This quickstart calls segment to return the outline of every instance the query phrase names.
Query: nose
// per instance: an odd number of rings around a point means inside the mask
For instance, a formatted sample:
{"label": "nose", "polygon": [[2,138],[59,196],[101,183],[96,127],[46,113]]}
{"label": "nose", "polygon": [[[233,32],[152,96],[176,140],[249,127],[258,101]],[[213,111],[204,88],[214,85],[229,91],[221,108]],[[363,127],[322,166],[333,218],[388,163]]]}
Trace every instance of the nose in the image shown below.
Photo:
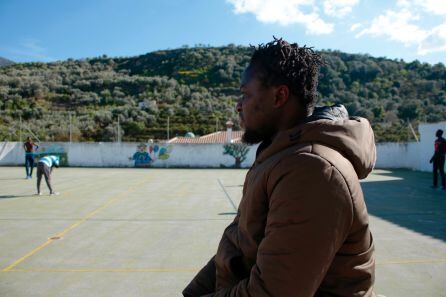
{"label": "nose", "polygon": [[237,102],[236,109],[237,112],[240,113],[242,112],[242,104],[241,100]]}

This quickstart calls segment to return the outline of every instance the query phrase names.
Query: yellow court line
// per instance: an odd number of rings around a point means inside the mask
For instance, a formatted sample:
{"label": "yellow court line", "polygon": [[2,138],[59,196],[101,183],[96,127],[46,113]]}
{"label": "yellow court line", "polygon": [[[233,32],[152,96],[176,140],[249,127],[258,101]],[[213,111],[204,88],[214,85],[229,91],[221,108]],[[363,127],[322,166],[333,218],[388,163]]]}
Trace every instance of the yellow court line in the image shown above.
{"label": "yellow court line", "polygon": [[[59,272],[81,272],[85,273],[89,272],[94,273],[94,272],[99,273],[103,272],[110,273],[130,273],[153,272],[197,272],[200,270],[196,268],[170,268],[166,269],[158,268],[144,268],[140,269],[130,268],[102,268],[96,269],[92,268],[78,269],[50,269],[30,268],[22,269],[12,268],[7,270],[3,270],[0,272],[46,272],[50,273]],[[379,262],[375,265],[379,266],[381,265],[402,264],[412,264],[435,263],[445,263],[446,259],[427,259],[423,260],[405,260],[391,261]]]}
{"label": "yellow court line", "polygon": [[[70,231],[77,227],[95,215],[102,210],[122,199],[135,190],[135,186],[136,187],[148,181],[145,179],[137,184],[128,188],[128,190],[123,193],[118,194],[118,196],[110,200],[103,205],[93,211],[81,219],[53,237],[62,237]],[[2,268],[2,272],[7,272],[11,270],[18,265],[50,244],[55,240],[53,239],[48,239],[46,242],[31,251],[8,266],[3,269]]]}
{"label": "yellow court line", "polygon": [[107,268],[101,269],[45,269],[28,268],[24,269],[11,269],[7,271],[1,271],[4,272],[43,272],[52,273],[56,272],[57,273],[61,272],[88,273],[88,272],[93,273],[124,273],[159,272],[198,272],[200,269],[184,268],[176,268],[166,269],[156,268],[148,269],[150,268],[136,269],[131,268],[109,269],[105,269]]}
{"label": "yellow court line", "polygon": [[419,264],[438,263],[446,263],[446,259],[421,259],[419,260],[403,260],[385,261],[381,262],[377,261],[376,264],[378,266],[383,265],[402,264]]}

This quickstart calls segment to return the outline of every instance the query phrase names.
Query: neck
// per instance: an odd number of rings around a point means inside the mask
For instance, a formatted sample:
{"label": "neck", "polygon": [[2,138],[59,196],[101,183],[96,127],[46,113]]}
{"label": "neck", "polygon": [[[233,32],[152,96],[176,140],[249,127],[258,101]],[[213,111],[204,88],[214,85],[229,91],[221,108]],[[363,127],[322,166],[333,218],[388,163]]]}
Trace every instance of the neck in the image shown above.
{"label": "neck", "polygon": [[284,112],[280,115],[279,116],[277,123],[277,131],[289,130],[289,129],[293,128],[302,122],[308,115],[301,109],[287,108],[289,109],[284,109]]}

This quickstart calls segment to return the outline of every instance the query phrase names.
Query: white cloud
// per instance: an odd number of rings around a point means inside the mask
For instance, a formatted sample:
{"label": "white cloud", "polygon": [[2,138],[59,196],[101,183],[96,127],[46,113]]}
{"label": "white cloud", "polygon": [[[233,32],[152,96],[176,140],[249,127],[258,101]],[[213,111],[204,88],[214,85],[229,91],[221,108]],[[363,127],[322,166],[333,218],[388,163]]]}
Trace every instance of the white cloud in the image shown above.
{"label": "white cloud", "polygon": [[422,40],[418,47],[418,53],[421,55],[425,55],[430,53],[437,52],[446,51],[446,22],[434,28],[433,28],[425,39]]}
{"label": "white cloud", "polygon": [[356,24],[351,25],[350,30],[351,32],[355,31],[363,26],[361,25],[363,24],[358,23],[354,23]]}
{"label": "white cloud", "polygon": [[438,15],[446,15],[446,1],[442,0],[397,0],[397,6],[404,8],[411,9],[416,9],[421,8],[426,12]]}
{"label": "white cloud", "polygon": [[359,3],[359,0],[326,0],[324,1],[323,2],[324,13],[330,16],[341,18],[344,17],[352,12],[353,7]]}
{"label": "white cloud", "polygon": [[38,40],[34,39],[26,39],[20,44],[27,50],[28,50],[33,53],[37,53],[40,54],[45,52],[47,50],[38,44],[40,43]]}
{"label": "white cloud", "polygon": [[412,6],[412,1],[410,0],[397,0],[396,2],[397,6],[404,8],[410,8],[411,4]]}
{"label": "white cloud", "polygon": [[8,52],[14,56],[14,58],[21,59],[23,58],[47,62],[51,61],[55,59],[47,55],[47,49],[41,46],[40,45],[40,41],[35,39],[26,39],[21,41],[19,45],[14,47],[0,47],[4,51]]}
{"label": "white cloud", "polygon": [[[402,43],[406,46],[417,46],[417,54],[426,55],[430,53],[437,52],[446,51],[446,21],[442,24],[432,28],[421,27],[423,22],[422,16],[425,18],[433,14],[446,14],[446,1],[424,0],[397,0],[397,7],[399,7],[399,11],[387,10],[381,15],[372,20],[371,25],[359,32],[356,36],[358,38],[365,35],[370,35],[378,37],[386,37],[391,40]],[[413,11],[417,11],[416,15]]]}
{"label": "white cloud", "polygon": [[383,36],[395,41],[400,42],[407,46],[419,44],[420,40],[424,40],[428,36],[429,32],[410,22],[419,20],[419,16],[414,14],[408,10],[404,9],[397,12],[396,11],[388,10],[383,14],[372,20],[370,27],[362,30],[356,36],[357,38],[367,34],[379,37]]}
{"label": "white cloud", "polygon": [[434,14],[441,15],[446,15],[446,1],[442,0],[416,0],[415,3],[420,6],[424,7],[425,10]]}
{"label": "white cloud", "polygon": [[[425,55],[434,52],[446,51],[446,22],[438,24],[434,27],[424,20],[430,17],[436,17],[446,15],[446,0],[396,0],[395,8],[383,11],[382,14],[370,20],[363,20],[359,23],[354,23],[350,25],[349,31],[355,33],[355,37],[359,38],[367,35],[386,38],[405,45],[414,47],[419,55]],[[361,0],[225,0],[233,5],[235,14],[252,13],[261,23],[271,23],[286,26],[297,24],[305,27],[307,34],[319,35],[333,33],[334,27],[340,21],[334,21],[333,18],[343,18],[352,13],[354,7],[358,5]],[[323,17],[330,17],[333,22],[327,21]]]}
{"label": "white cloud", "polygon": [[[326,34],[333,32],[334,24],[326,22],[321,18],[314,0],[226,0],[234,6],[234,12],[238,14],[247,13],[253,13],[259,21],[265,23],[276,23],[285,26],[293,24],[300,24],[306,27],[306,33],[315,35]],[[312,12],[303,12],[308,10]]]}

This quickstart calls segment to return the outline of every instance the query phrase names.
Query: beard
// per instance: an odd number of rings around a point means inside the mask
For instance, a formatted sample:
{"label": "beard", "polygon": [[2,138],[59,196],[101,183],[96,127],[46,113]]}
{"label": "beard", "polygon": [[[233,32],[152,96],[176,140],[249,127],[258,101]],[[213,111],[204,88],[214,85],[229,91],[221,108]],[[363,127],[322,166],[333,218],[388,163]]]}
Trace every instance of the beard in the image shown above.
{"label": "beard", "polygon": [[275,133],[274,128],[270,126],[266,126],[268,127],[263,127],[256,130],[254,130],[246,128],[244,133],[242,136],[242,142],[247,144],[250,145],[256,144],[262,142],[266,140],[271,140]]}

